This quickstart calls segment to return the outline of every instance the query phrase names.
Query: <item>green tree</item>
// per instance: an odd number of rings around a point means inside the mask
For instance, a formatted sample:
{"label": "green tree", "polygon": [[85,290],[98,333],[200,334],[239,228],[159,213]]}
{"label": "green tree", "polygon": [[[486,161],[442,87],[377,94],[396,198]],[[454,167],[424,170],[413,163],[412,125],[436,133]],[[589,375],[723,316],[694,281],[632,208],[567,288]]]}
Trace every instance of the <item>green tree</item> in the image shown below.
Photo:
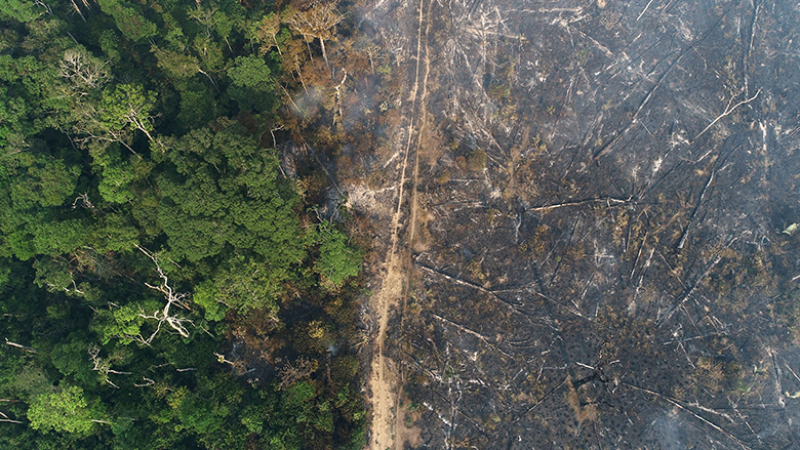
{"label": "green tree", "polygon": [[85,386],[96,386],[98,377],[96,373],[92,371],[92,364],[89,360],[89,356],[87,351],[90,347],[86,341],[86,337],[84,331],[77,331],[70,334],[68,338],[61,342],[55,345],[51,353],[51,360],[53,364],[64,376],[71,377],[78,382]]}
{"label": "green tree", "polygon": [[348,245],[348,237],[329,222],[324,222],[319,225],[320,238],[322,242],[319,249],[320,255],[315,264],[316,271],[322,276],[324,289],[335,292],[349,278],[357,275],[361,267],[363,252],[358,248]]}
{"label": "green tree", "polygon": [[174,51],[166,49],[162,49],[154,45],[151,47],[151,51],[156,57],[158,61],[158,67],[164,71],[171,79],[183,79],[191,77],[199,72],[200,68],[198,60],[195,56],[181,52]]}
{"label": "green tree", "polygon": [[86,243],[86,225],[85,221],[78,219],[65,219],[65,220],[41,222],[32,224],[31,229],[34,236],[33,243],[36,254],[53,255],[69,254]]}
{"label": "green tree", "polygon": [[43,155],[23,154],[18,154],[1,162],[17,173],[11,188],[11,200],[15,209],[25,209],[39,207],[58,206],[71,199],[76,187],[81,168],[76,165],[68,165],[62,160]]}
{"label": "green tree", "polygon": [[177,118],[184,131],[204,126],[217,117],[224,114],[224,110],[217,100],[212,90],[203,83],[194,78],[190,78],[179,83],[175,86],[179,93],[180,97],[180,111]]}
{"label": "green tree", "polygon": [[276,85],[270,69],[262,57],[251,55],[237,57],[234,66],[228,69],[227,73],[233,84],[228,91],[231,98],[237,101],[242,109],[252,109],[261,108],[271,111],[273,106],[264,107],[264,105],[271,105],[273,101],[272,94]]}
{"label": "green tree", "polygon": [[223,303],[219,297],[219,290],[215,284],[211,281],[207,281],[195,287],[193,295],[193,300],[195,304],[201,306],[205,312],[205,319],[211,321],[219,321],[223,319],[229,306]]}
{"label": "green tree", "polygon": [[236,86],[247,87],[262,91],[270,91],[274,89],[274,81],[269,68],[261,57],[252,55],[250,56],[241,56],[236,58],[234,67],[228,69],[228,75]]}
{"label": "green tree", "polygon": [[36,271],[36,275],[35,284],[46,289],[51,292],[74,292],[77,290],[69,262],[62,258],[44,257],[35,261],[33,266]]}
{"label": "green tree", "polygon": [[0,56],[0,149],[4,149],[6,153],[16,153],[30,146],[29,138],[49,127],[58,128],[66,123],[72,99],[64,95],[63,82],[58,75],[58,69],[31,56],[17,58],[6,54]]}
{"label": "green tree", "polygon": [[153,142],[153,128],[151,112],[155,105],[155,94],[149,91],[145,91],[141,85],[135,84],[119,84],[113,89],[105,89],[99,105],[99,120],[111,132],[119,132],[129,127],[143,132],[149,140]]}
{"label": "green tree", "polygon": [[86,231],[87,241],[91,242],[92,248],[98,252],[114,252],[129,251],[135,248],[139,243],[141,233],[136,227],[131,217],[127,214],[116,212],[109,212],[104,214],[97,214],[98,218]]}
{"label": "green tree", "polygon": [[100,194],[105,201],[112,203],[125,203],[131,201],[136,195],[136,182],[146,179],[153,167],[153,163],[136,156],[125,158],[120,152],[120,147],[115,143],[106,146],[101,143],[100,145],[90,145],[90,153],[93,158],[95,173],[99,173],[100,177],[98,188]]}
{"label": "green tree", "polygon": [[136,342],[143,345],[149,345],[160,331],[160,323],[148,321],[147,315],[157,313],[164,306],[159,302],[153,299],[134,301],[111,310],[102,310],[94,314],[92,326],[93,330],[99,334],[101,343],[105,345],[117,338],[124,346]]}
{"label": "green tree", "polygon": [[42,3],[38,3],[31,0],[5,0],[0,3],[0,20],[5,20],[12,19],[21,22],[29,22],[35,20],[47,12],[46,6]]}
{"label": "green tree", "polygon": [[220,253],[227,244],[236,249],[251,250],[262,256],[270,270],[289,270],[305,260],[308,235],[301,227],[294,209],[299,203],[299,198],[287,181],[278,178],[278,161],[273,150],[259,148],[251,137],[241,134],[234,125],[214,133],[208,129],[195,130],[175,141],[163,156],[174,164],[175,170],[159,176],[158,184],[162,194],[159,217],[174,256],[192,261],[197,261]]}
{"label": "green tree", "polygon": [[89,408],[82,388],[75,386],[69,386],[54,393],[42,394],[36,397],[30,406],[27,415],[33,429],[45,432],[54,431],[88,435],[94,426],[94,422],[100,420],[98,412]]}
{"label": "green tree", "polygon": [[156,24],[145,18],[141,11],[126,2],[118,0],[98,0],[97,2],[103,12],[112,16],[115,20],[117,27],[123,34],[127,38],[136,42],[155,36],[158,32]]}
{"label": "green tree", "polygon": [[227,308],[232,308],[242,313],[246,313],[252,309],[260,309],[276,321],[278,309],[277,298],[282,291],[280,283],[286,281],[289,277],[286,267],[271,267],[263,261],[263,258],[236,255],[224,263],[214,278],[213,286],[206,286],[202,299],[207,311],[217,311],[217,317],[221,311],[209,302],[212,297],[217,305],[223,305]]}

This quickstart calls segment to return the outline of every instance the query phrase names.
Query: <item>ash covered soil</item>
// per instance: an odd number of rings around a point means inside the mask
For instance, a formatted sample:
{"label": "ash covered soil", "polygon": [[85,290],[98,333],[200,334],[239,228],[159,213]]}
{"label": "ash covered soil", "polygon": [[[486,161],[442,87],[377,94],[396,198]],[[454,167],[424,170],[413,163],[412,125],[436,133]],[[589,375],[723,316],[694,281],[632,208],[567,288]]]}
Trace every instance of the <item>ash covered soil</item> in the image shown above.
{"label": "ash covered soil", "polygon": [[[391,411],[418,430],[410,448],[540,449],[711,448],[800,449],[800,228],[798,180],[800,173],[800,5],[780,0],[724,1],[649,0],[545,1],[468,0],[399,2],[375,1],[363,9],[362,25],[391,57],[390,69],[405,76],[395,102],[382,106],[397,115],[382,131],[392,148],[356,161],[371,171],[371,187],[350,186],[352,204],[386,224],[374,236],[378,248],[397,238],[406,284],[387,325],[386,352],[404,392]],[[399,426],[373,422],[373,427],[392,427],[395,448],[403,445]],[[403,217],[395,227],[388,226],[396,213]]]}

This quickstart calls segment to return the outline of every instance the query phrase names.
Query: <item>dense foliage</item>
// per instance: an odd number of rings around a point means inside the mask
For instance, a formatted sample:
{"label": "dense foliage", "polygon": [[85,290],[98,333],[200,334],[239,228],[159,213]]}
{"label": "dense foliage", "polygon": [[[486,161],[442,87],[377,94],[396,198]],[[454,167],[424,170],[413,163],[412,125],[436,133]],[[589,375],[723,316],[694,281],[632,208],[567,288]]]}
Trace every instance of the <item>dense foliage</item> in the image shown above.
{"label": "dense foliage", "polygon": [[362,252],[347,236],[348,213],[340,205],[336,214],[320,214],[316,203],[323,199],[318,158],[298,162],[299,179],[282,173],[275,145],[290,138],[296,141],[315,127],[316,113],[291,104],[291,92],[312,90],[318,96],[333,95],[326,41],[336,40],[334,27],[343,20],[332,4],[283,5],[269,2],[154,0],[2,0],[0,8],[0,326],[0,447],[24,449],[252,449],[362,448],[366,419],[357,382],[358,361],[353,355],[355,303]]}

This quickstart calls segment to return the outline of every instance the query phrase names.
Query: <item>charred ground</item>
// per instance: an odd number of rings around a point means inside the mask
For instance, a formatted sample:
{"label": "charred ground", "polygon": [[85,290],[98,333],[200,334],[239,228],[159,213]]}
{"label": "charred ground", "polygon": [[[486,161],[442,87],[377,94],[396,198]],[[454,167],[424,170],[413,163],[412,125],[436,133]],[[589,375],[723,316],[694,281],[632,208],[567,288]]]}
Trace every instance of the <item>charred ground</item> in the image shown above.
{"label": "charred ground", "polygon": [[[797,349],[799,235],[791,225],[800,221],[797,183],[800,103],[797,30],[800,14],[795,6],[779,1],[525,1],[478,0],[463,2],[378,3],[366,10],[364,22],[375,30],[376,39],[394,52],[394,68],[411,67],[407,80],[415,80],[414,60],[430,62],[425,103],[402,113],[408,92],[398,93],[399,124],[389,134],[398,152],[387,152],[370,176],[382,183],[351,198],[356,207],[369,208],[373,199],[397,202],[400,174],[393,165],[407,157],[419,160],[419,176],[406,180],[405,189],[418,193],[417,235],[409,242],[412,195],[398,199],[405,214],[399,236],[405,253],[407,285],[386,343],[411,400],[397,403],[421,431],[420,448],[793,448],[799,446],[800,356]],[[427,128],[401,119],[428,114]],[[416,132],[415,143],[404,155],[401,143]],[[376,244],[390,235],[376,234]]]}

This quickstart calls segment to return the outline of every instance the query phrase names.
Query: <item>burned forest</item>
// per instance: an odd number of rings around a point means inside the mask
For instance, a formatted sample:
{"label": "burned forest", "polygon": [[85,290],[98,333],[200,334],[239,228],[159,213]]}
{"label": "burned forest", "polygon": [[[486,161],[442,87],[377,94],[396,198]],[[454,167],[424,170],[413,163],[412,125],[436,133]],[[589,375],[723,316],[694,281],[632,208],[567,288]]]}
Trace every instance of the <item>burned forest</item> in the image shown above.
{"label": "burned forest", "polygon": [[386,89],[384,115],[375,152],[343,151],[368,181],[348,183],[348,203],[377,222],[372,245],[379,250],[371,272],[370,331],[375,338],[370,378],[371,448],[490,449],[787,449],[800,447],[800,307],[800,193],[798,189],[800,120],[800,6],[776,0],[677,0],[595,1],[419,0],[412,2],[371,2],[358,8],[362,28],[378,44],[387,60],[381,68],[401,81]]}

